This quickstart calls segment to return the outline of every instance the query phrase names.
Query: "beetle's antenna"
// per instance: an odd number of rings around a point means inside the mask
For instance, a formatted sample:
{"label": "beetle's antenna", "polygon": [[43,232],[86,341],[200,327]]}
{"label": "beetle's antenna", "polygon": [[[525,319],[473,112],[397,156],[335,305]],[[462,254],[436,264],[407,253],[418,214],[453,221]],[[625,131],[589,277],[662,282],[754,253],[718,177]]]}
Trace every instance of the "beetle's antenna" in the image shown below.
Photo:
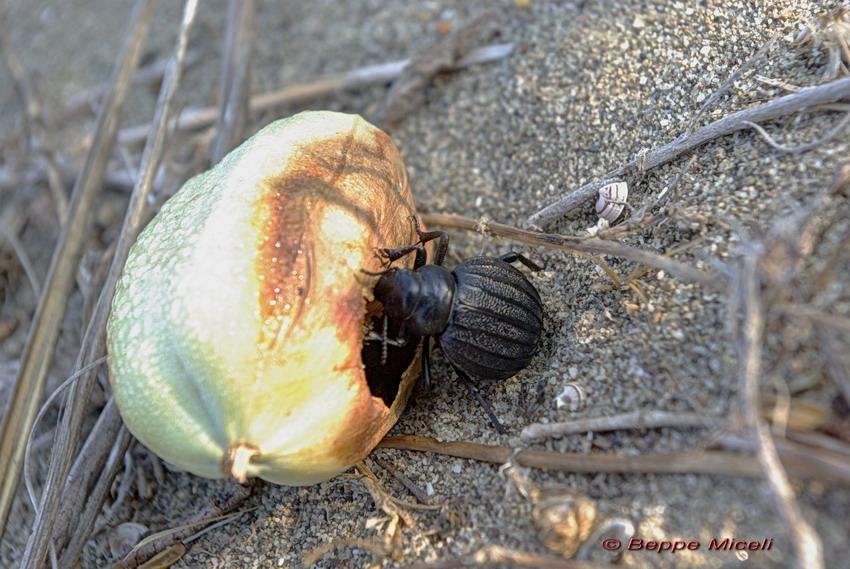
{"label": "beetle's antenna", "polygon": [[383,327],[382,344],[381,361],[381,365],[385,365],[387,361],[388,347],[388,317],[385,311],[383,318]]}
{"label": "beetle's antenna", "polygon": [[492,410],[480,394],[478,390],[466,374],[453,365],[455,371],[464,383],[469,391],[479,403],[500,435],[505,435],[509,434],[496,417]]}

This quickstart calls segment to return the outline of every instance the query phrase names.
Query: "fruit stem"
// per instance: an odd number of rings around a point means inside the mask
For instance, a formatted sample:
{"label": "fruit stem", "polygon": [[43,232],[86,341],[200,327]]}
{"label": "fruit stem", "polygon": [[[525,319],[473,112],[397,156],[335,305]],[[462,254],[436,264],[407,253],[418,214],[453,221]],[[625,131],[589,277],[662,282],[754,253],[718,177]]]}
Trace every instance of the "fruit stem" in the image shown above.
{"label": "fruit stem", "polygon": [[249,464],[252,458],[261,454],[259,449],[255,446],[244,443],[238,443],[231,446],[225,455],[222,466],[224,472],[232,477],[241,484],[246,481]]}

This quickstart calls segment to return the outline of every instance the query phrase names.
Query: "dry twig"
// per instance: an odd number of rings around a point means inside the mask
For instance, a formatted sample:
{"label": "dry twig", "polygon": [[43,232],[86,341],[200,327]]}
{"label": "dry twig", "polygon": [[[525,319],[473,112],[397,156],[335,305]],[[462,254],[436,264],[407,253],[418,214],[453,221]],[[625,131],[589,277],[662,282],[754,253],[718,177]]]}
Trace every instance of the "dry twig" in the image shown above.
{"label": "dry twig", "polygon": [[424,50],[409,62],[400,76],[394,81],[381,106],[371,120],[381,129],[390,129],[399,121],[414,110],[421,99],[423,90],[437,74],[453,69],[461,58],[467,54],[471,41],[480,34],[484,27],[496,19],[496,12],[486,12],[474,18],[459,29],[436,44]]}
{"label": "dry twig", "polygon": [[611,416],[580,419],[565,422],[532,424],[523,429],[521,436],[524,443],[543,438],[560,437],[572,434],[628,429],[648,429],[665,427],[682,428],[700,427],[705,428],[717,428],[726,423],[722,419],[689,413],[643,410]]}
{"label": "dry twig", "polygon": [[[796,502],[791,484],[780,460],[794,453],[806,455],[812,467],[826,468],[848,476],[847,455],[825,450],[809,448],[772,437],[762,413],[761,386],[765,356],[766,331],[777,328],[776,313],[786,313],[784,304],[790,302],[815,303],[826,278],[811,279],[806,277],[807,261],[813,254],[825,230],[838,194],[850,180],[850,164],[845,164],[836,172],[832,184],[811,201],[810,205],[788,218],[780,220],[762,239],[742,236],[743,243],[740,249],[740,267],[732,280],[731,309],[740,316],[737,325],[741,335],[740,376],[743,412],[754,438],[754,451],[775,498],[778,509],[790,531],[799,567],[814,568],[823,567],[823,554],[820,539],[802,515]],[[832,370],[840,389],[846,369]],[[818,342],[828,367],[831,359],[828,343],[827,350]],[[824,334],[815,324],[815,339]],[[784,330],[781,321],[777,329]],[[807,285],[814,280],[814,288]]]}
{"label": "dry twig", "polygon": [[120,561],[108,566],[107,569],[131,569],[136,567],[150,559],[154,556],[178,543],[185,541],[196,533],[194,528],[200,525],[205,525],[218,520],[236,508],[252,495],[256,484],[243,485],[231,484],[231,490],[224,500],[211,502],[190,518],[176,531],[171,531],[166,534],[147,542],[141,547],[133,551]]}
{"label": "dry twig", "polygon": [[831,129],[821,137],[809,143],[798,146],[787,146],[777,143],[765,129],[759,125],[745,120],[746,124],[758,132],[769,146],[779,151],[793,154],[800,153],[813,149],[831,140],[843,131],[846,126],[850,123],[850,112],[848,112],[836,126]]}
{"label": "dry twig", "polygon": [[[503,446],[478,444],[458,441],[446,442],[423,436],[406,435],[385,437],[377,447],[382,448],[421,451],[500,464],[513,460],[520,466],[570,472],[686,473],[713,474],[756,477],[762,475],[756,458],[739,453],[707,451],[636,456],[596,455],[573,454],[525,449],[519,450]],[[814,450],[806,447],[777,442],[781,459],[795,476],[839,482],[850,485],[850,469],[844,456],[837,452]],[[730,448],[752,451],[740,438],[723,437],[724,444],[731,445],[733,440],[739,444]]]}
{"label": "dry twig", "polygon": [[698,130],[687,136],[683,134],[673,141],[661,147],[652,149],[622,166],[603,175],[602,179],[588,183],[562,198],[531,215],[527,220],[528,226],[539,228],[546,226],[594,197],[599,188],[614,181],[621,180],[638,171],[650,170],[675,159],[687,152],[709,141],[749,127],[748,123],[760,123],[816,105],[844,100],[850,97],[850,78],[845,78],[836,81],[805,89],[732,114],[718,120]]}
{"label": "dry twig", "polygon": [[763,57],[780,36],[780,32],[775,32],[760,49],[735,71],[723,85],[710,97],[705,102],[691,121],[688,126],[683,136],[688,136],[692,131],[694,126],[699,119],[712,104],[718,100],[721,95],[729,89],[732,85],[743,73],[754,65],[757,61]]}
{"label": "dry twig", "polygon": [[686,280],[694,281],[711,288],[719,286],[718,275],[697,269],[668,257],[615,242],[588,237],[567,236],[526,230],[484,219],[478,220],[462,216],[449,214],[421,214],[421,220],[427,225],[438,225],[482,232],[486,234],[532,245],[573,252],[611,255],[641,263],[663,270]]}
{"label": "dry twig", "polygon": [[757,456],[759,464],[772,488],[780,510],[792,534],[799,567],[809,569],[823,568],[822,546],[816,533],[803,518],[794,498],[794,493],[785,471],[780,461],[776,446],[761,412],[759,381],[761,374],[762,346],[764,330],[763,303],[759,293],[761,284],[758,269],[759,256],[754,247],[742,260],[741,278],[735,303],[741,311],[741,325],[743,329],[744,345],[740,365],[740,380],[742,385],[743,403],[748,425],[754,432],[757,442]]}
{"label": "dry twig", "polygon": [[253,49],[254,26],[256,7],[256,0],[231,0],[229,4],[220,82],[220,95],[214,142],[211,151],[211,163],[216,164],[243,139],[243,133],[248,121],[250,96],[249,95],[251,54]]}
{"label": "dry twig", "polygon": [[[250,109],[253,115],[281,106],[305,102],[343,90],[358,89],[377,84],[385,83],[398,77],[409,63],[410,59],[405,59],[361,68],[299,85],[287,87],[251,98]],[[188,109],[180,114],[173,126],[176,131],[191,131],[210,126],[215,122],[218,115],[217,107],[209,107],[201,109]],[[509,55],[513,49],[511,44],[502,43],[488,46],[474,50],[457,62],[453,69],[459,69],[473,65],[487,63],[501,59]],[[119,132],[118,140],[123,145],[137,145],[144,142],[149,134],[150,126],[146,124],[125,129]]]}
{"label": "dry twig", "polygon": [[411,480],[386,461],[374,456],[370,458],[382,468],[388,472],[406,488],[420,503],[429,505],[431,501],[426,493]]}

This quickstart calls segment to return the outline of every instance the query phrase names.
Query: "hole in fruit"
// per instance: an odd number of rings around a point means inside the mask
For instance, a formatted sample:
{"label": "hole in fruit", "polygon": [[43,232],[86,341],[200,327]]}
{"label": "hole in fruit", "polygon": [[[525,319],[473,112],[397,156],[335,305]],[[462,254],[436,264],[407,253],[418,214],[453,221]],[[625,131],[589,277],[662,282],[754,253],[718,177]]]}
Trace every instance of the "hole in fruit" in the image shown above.
{"label": "hole in fruit", "polygon": [[[403,374],[413,361],[420,339],[413,336],[404,347],[387,345],[387,356],[385,364],[381,364],[383,344],[380,340],[365,341],[360,355],[365,368],[367,382],[372,395],[381,398],[387,407],[391,406],[397,395]],[[397,324],[389,322],[387,338],[393,339],[398,336],[399,328]],[[379,317],[372,317],[372,330],[383,330],[383,319]]]}

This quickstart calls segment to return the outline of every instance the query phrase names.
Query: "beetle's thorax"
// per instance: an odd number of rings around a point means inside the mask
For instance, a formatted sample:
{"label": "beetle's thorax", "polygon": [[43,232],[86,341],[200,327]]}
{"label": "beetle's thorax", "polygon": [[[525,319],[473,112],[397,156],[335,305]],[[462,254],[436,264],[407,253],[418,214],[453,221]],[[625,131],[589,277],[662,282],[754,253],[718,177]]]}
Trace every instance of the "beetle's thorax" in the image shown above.
{"label": "beetle's thorax", "polygon": [[408,332],[420,336],[435,336],[441,334],[445,329],[451,316],[456,286],[454,276],[442,267],[435,265],[426,265],[416,270],[398,269],[381,277],[375,289],[375,298],[383,304],[386,315],[394,321],[405,324]]}

